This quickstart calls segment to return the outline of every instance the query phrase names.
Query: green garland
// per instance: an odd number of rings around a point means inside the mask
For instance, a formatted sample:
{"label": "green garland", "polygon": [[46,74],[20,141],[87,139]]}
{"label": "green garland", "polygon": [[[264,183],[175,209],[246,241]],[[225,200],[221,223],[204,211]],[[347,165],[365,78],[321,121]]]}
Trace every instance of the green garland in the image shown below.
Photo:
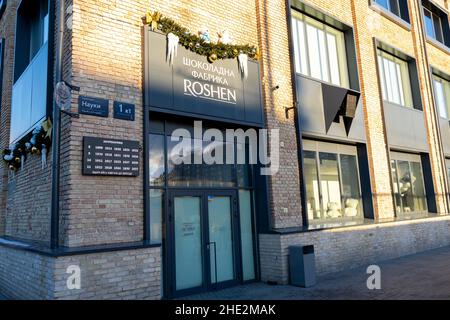
{"label": "green garland", "polygon": [[163,16],[158,12],[152,13],[150,12],[146,14],[144,20],[145,24],[150,26],[153,31],[158,30],[167,35],[172,33],[179,37],[179,44],[193,52],[200,55],[206,56],[210,62],[214,62],[217,59],[222,59],[237,58],[240,54],[244,54],[253,59],[258,60],[260,56],[259,48],[249,45],[235,45],[219,43],[206,42],[197,35],[193,34],[186,28],[181,26],[171,19]]}
{"label": "green garland", "polygon": [[38,126],[30,133],[16,143],[12,146],[3,150],[2,154],[2,158],[8,168],[13,171],[17,171],[21,167],[23,163],[27,158],[29,154],[37,155],[43,152],[44,147],[49,150],[51,143],[51,136],[52,124],[50,118]]}

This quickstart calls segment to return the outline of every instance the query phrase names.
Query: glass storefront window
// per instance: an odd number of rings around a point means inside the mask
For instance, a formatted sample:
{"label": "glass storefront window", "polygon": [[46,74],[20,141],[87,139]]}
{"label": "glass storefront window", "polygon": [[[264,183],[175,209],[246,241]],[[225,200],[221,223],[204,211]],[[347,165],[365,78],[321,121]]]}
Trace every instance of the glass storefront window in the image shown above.
{"label": "glass storefront window", "polygon": [[399,184],[401,196],[403,207],[403,212],[407,213],[415,211],[414,204],[414,199],[412,185],[410,168],[409,167],[409,162],[405,161],[398,161],[398,174]]}
{"label": "glass storefront window", "polygon": [[[225,164],[225,157],[226,145],[222,142],[214,142],[216,148],[220,146],[223,151],[223,157],[222,164],[206,164],[203,159],[199,146],[203,145],[203,152],[207,151],[211,142],[200,141],[192,139],[188,141],[184,141],[184,147],[179,145],[180,141],[172,141],[172,136],[167,136],[168,152],[168,169],[167,176],[169,186],[174,187],[236,187],[234,176],[234,165]],[[197,159],[203,164],[197,164]],[[213,151],[212,155],[215,156]]]}
{"label": "glass storefront window", "polygon": [[361,214],[362,206],[360,199],[360,189],[358,175],[354,174],[358,172],[357,160],[356,156],[352,155],[340,155],[341,172],[342,180],[342,195],[344,210],[344,217],[355,217]]}
{"label": "glass storefront window", "polygon": [[151,243],[158,244],[162,242],[162,222],[164,203],[164,191],[156,189],[150,189],[150,213],[151,211],[150,220],[150,237]]}
{"label": "glass storefront window", "polygon": [[397,214],[404,214],[426,212],[427,210],[426,192],[424,182],[422,166],[419,157],[417,161],[404,159],[400,160],[391,160],[392,167],[393,191]]}
{"label": "glass storefront window", "polygon": [[317,168],[316,156],[316,152],[310,151],[304,151],[304,176],[306,189],[307,201],[307,211],[309,220],[320,219],[321,217],[321,210],[319,188],[319,182]]}
{"label": "glass storefront window", "polygon": [[414,206],[417,211],[423,212],[427,210],[426,195],[425,189],[422,172],[421,164],[416,162],[411,162],[411,177],[413,189],[414,199]]}
{"label": "glass storefront window", "polygon": [[[363,216],[363,211],[359,178],[359,173],[356,149],[346,146],[341,151],[338,145],[315,143],[315,147],[308,143],[311,147],[316,149],[316,151],[308,150],[304,150],[304,175],[306,191],[308,220],[315,223],[319,223],[337,220],[350,220],[361,219]],[[336,152],[320,152],[326,150],[336,150]]]}
{"label": "glass storefront window", "polygon": [[325,212],[325,218],[337,218],[342,217],[341,193],[340,186],[339,173],[339,169],[337,157],[337,154],[327,153],[319,153],[320,169],[320,182],[322,194],[323,204],[323,208]]}
{"label": "glass storefront window", "polygon": [[397,212],[401,212],[401,198],[399,185],[398,180],[397,168],[395,159],[391,161],[391,166],[393,182],[394,204],[395,202],[396,210]]}

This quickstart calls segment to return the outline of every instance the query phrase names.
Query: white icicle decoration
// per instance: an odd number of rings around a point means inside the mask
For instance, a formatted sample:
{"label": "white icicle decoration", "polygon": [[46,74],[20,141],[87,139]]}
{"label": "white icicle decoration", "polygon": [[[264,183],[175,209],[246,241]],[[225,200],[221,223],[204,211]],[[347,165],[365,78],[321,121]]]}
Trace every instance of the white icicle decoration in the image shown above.
{"label": "white icicle decoration", "polygon": [[46,168],[47,164],[47,150],[45,145],[43,143],[41,153],[41,158],[42,170],[44,170]]}
{"label": "white icicle decoration", "polygon": [[172,33],[170,33],[167,35],[168,43],[167,56],[167,60],[171,66],[172,65],[173,65],[174,58],[177,56],[177,52],[179,40],[179,37]]}
{"label": "white icicle decoration", "polygon": [[21,170],[23,170],[24,169],[25,155],[22,154],[21,157]]}
{"label": "white icicle decoration", "polygon": [[240,53],[238,57],[239,64],[239,68],[241,72],[241,74],[246,80],[248,77],[248,55],[243,53]]}

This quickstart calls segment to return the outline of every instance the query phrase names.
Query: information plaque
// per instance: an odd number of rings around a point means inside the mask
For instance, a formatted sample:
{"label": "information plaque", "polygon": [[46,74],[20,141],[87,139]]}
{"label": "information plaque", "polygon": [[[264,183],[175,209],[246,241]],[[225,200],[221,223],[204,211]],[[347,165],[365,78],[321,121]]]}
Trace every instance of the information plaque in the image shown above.
{"label": "information plaque", "polygon": [[84,137],[83,140],[83,175],[106,176],[124,176],[135,177],[139,176],[140,152],[139,141],[118,140],[106,138]]}

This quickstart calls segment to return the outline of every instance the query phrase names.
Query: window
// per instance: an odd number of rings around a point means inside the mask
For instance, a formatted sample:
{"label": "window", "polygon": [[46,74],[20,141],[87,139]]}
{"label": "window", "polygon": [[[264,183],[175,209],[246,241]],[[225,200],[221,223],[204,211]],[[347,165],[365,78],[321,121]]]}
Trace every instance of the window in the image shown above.
{"label": "window", "polygon": [[410,19],[409,18],[409,14],[407,4],[407,0],[374,0],[372,1],[386,10],[399,17],[409,23]]}
{"label": "window", "polygon": [[437,7],[428,1],[423,1],[423,7],[425,30],[428,38],[435,40],[449,47],[450,45],[450,32],[449,27],[448,18],[447,14]]}
{"label": "window", "polygon": [[293,17],[292,21],[295,63],[296,72],[337,86],[345,87],[349,87],[349,80],[346,56],[344,33],[296,11],[293,11]]}
{"label": "window", "polygon": [[[234,144],[220,139],[214,141],[183,137],[178,140],[172,141],[172,135],[174,130],[182,128],[194,135],[194,127],[188,122],[175,122],[162,120],[160,115],[152,114],[149,126],[148,143],[148,209],[150,213],[150,239],[152,243],[161,243],[165,226],[165,210],[169,195],[169,191],[173,189],[188,189],[223,188],[236,190],[239,194],[240,215],[243,271],[245,280],[254,279],[253,249],[255,244],[252,232],[254,217],[255,197],[254,193],[255,179],[253,166],[249,161],[254,152],[247,141],[235,140]],[[217,163],[208,164],[207,154],[223,155],[223,164]],[[234,148],[234,163],[227,164],[226,159],[227,154]],[[240,157],[247,158],[244,163],[237,161]],[[197,163],[196,159],[202,159],[202,163]],[[183,146],[178,145],[183,141]]]}
{"label": "window", "polygon": [[440,42],[443,42],[444,37],[443,39],[442,23],[441,18],[437,15],[433,13],[429,10],[425,8],[424,9],[424,14],[427,37],[428,36]]}
{"label": "window", "polygon": [[363,219],[363,213],[357,156],[357,152],[355,147],[304,140],[304,177],[306,189],[308,220],[312,223],[319,223],[323,222],[348,220],[350,221]]}
{"label": "window", "polygon": [[48,51],[49,19],[48,0],[23,0],[18,10],[16,30],[16,39],[14,71],[14,78],[11,113],[11,127],[10,138],[11,142],[15,142],[26,134],[46,116],[47,106],[47,93]]}
{"label": "window", "polygon": [[433,74],[432,79],[433,79],[433,83],[435,94],[435,103],[440,116],[441,117],[446,119],[450,119],[450,81],[447,80],[437,75]]}
{"label": "window", "polygon": [[427,210],[426,194],[423,175],[421,159],[419,155],[413,155],[396,153],[392,153],[391,167],[393,183],[393,195],[397,214],[402,214],[426,212]]}
{"label": "window", "polygon": [[378,49],[378,62],[382,89],[383,99],[388,102],[407,107],[413,107],[413,101],[411,89],[411,85],[408,66],[408,62],[394,56],[382,50]]}

